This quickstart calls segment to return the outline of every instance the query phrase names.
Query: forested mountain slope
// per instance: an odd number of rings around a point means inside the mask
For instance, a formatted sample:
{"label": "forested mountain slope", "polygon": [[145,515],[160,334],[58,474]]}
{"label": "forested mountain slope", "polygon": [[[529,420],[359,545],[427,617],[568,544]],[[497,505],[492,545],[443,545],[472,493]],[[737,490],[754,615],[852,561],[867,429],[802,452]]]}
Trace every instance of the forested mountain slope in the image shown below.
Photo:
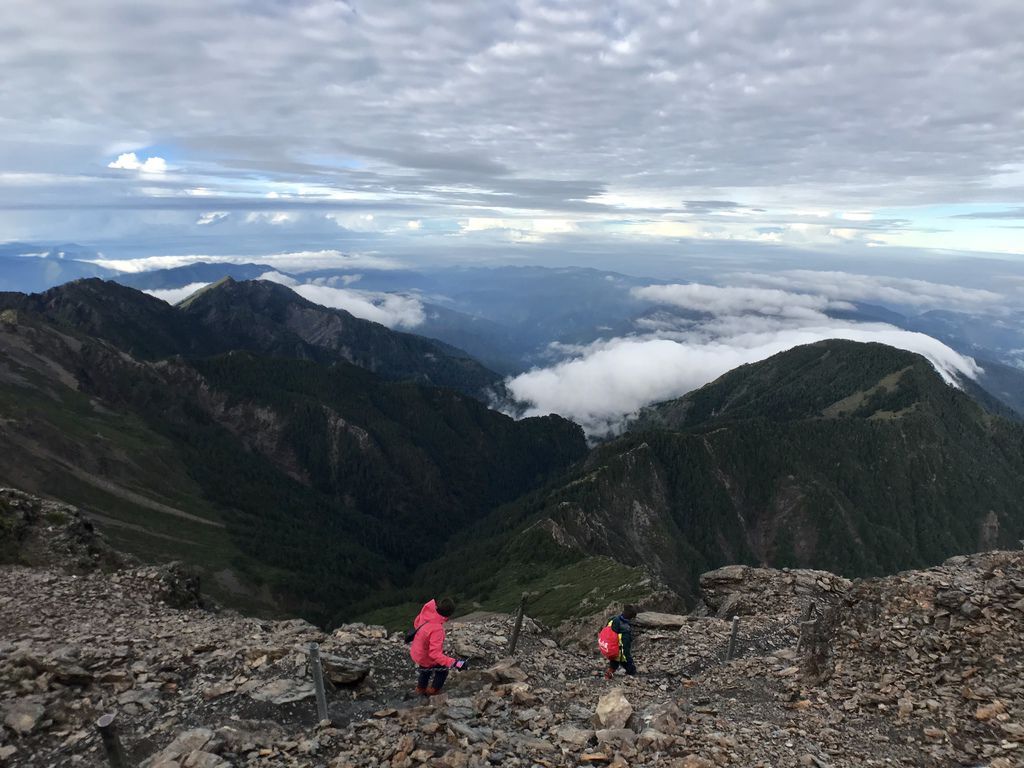
{"label": "forested mountain slope", "polygon": [[125,305],[100,293],[78,305],[64,298],[38,315],[25,300],[0,314],[0,482],[85,506],[121,547],[150,559],[182,558],[203,566],[225,595],[263,609],[282,608],[316,618],[332,616],[376,589],[403,582],[413,564],[439,550],[450,536],[500,504],[513,500],[584,454],[585,443],[579,427],[557,416],[517,422],[452,389],[386,381],[355,365],[233,352],[205,357],[144,359],[87,332],[141,343],[152,357],[160,347],[192,338],[189,316],[180,324],[157,304]]}
{"label": "forested mountain slope", "polygon": [[[644,565],[683,595],[693,596],[698,574],[728,562],[822,568],[852,576],[878,574],[940,562],[949,555],[1017,543],[1024,531],[1024,428],[983,409],[963,391],[946,384],[923,357],[881,345],[830,341],[793,349],[765,361],[739,368],[685,397],[647,409],[624,436],[598,447],[565,479],[508,506],[422,574],[427,580],[470,595],[478,587],[450,564],[472,561],[477,551],[495,562],[513,562],[510,551],[546,552],[530,569],[538,575],[563,563],[595,556],[609,556],[627,567]],[[489,582],[502,583],[501,572],[491,572]]]}

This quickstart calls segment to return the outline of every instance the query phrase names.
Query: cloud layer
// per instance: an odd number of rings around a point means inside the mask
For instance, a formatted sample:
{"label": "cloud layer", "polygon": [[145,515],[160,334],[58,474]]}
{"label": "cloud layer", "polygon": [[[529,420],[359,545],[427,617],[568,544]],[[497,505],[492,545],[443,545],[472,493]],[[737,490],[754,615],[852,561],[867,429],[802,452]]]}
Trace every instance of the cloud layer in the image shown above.
{"label": "cloud layer", "polygon": [[648,404],[678,397],[709,382],[739,365],[759,361],[795,346],[830,339],[876,342],[919,353],[928,359],[948,384],[956,385],[959,377],[975,378],[980,371],[974,360],[957,352],[929,335],[903,330],[881,323],[862,323],[829,317],[828,311],[855,309],[846,298],[871,298],[919,307],[937,302],[979,305],[992,298],[989,293],[922,281],[877,279],[861,275],[797,271],[776,276],[742,275],[745,279],[785,286],[790,289],[692,284],[653,285],[632,289],[633,296],[656,305],[655,311],[639,318],[635,335],[599,341],[586,347],[557,347],[566,358],[550,367],[529,371],[506,381],[512,395],[527,406],[528,416],[555,412],[579,422],[591,436],[618,431],[629,416]]}
{"label": "cloud layer", "polygon": [[[1024,93],[1019,31],[1024,25],[1024,4],[1007,0],[961,5],[918,0],[809,4],[800,0],[770,3],[647,1],[521,0],[366,3],[326,0],[240,2],[236,0],[94,0],[84,14],[65,2],[7,1],[0,28],[5,104],[0,119],[0,239],[121,237],[164,242],[263,236],[278,249],[301,233],[304,250],[337,245],[338,234],[370,231],[403,244],[444,237],[515,246],[541,241],[676,240],[683,238],[848,246],[907,245],[1020,253],[1020,236],[993,223],[1018,208],[1024,180],[1024,133],[1015,94]],[[909,208],[970,204],[983,208],[924,211]]]}
{"label": "cloud layer", "polygon": [[976,377],[978,369],[974,362],[931,337],[882,325],[837,324],[724,336],[706,342],[646,337],[625,337],[592,345],[571,359],[548,368],[531,371],[511,379],[507,383],[513,396],[529,405],[526,415],[557,413],[577,421],[590,435],[601,435],[621,428],[624,419],[646,405],[678,397],[711,381],[737,366],[762,360],[796,346],[834,338],[865,342],[877,342],[919,353],[929,359],[947,382],[953,383],[955,376]]}
{"label": "cloud layer", "polygon": [[331,278],[326,281],[303,282],[276,272],[267,272],[258,279],[274,281],[287,286],[311,302],[327,307],[346,310],[357,317],[379,323],[394,329],[412,329],[424,322],[425,316],[423,305],[418,299],[398,294],[363,291],[337,287],[336,282],[346,286],[352,279],[340,278]]}

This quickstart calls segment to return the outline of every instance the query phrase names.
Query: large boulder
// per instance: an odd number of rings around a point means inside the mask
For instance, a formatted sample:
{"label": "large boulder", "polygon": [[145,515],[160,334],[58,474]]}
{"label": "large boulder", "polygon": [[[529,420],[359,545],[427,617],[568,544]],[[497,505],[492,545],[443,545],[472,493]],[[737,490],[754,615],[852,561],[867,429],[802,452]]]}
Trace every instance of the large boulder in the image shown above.
{"label": "large boulder", "polygon": [[598,724],[604,729],[621,729],[625,727],[633,712],[632,706],[625,696],[621,688],[615,688],[600,698],[595,713]]}
{"label": "large boulder", "polygon": [[671,630],[677,630],[687,624],[689,620],[686,616],[678,614],[674,614],[651,611],[643,611],[638,614],[633,622],[636,627]]}
{"label": "large boulder", "polygon": [[702,574],[700,578],[701,596],[705,607],[703,611],[724,619],[740,615],[783,615],[799,613],[810,600],[830,604],[838,601],[850,588],[851,581],[829,572],[803,569],[769,569],[740,565],[729,565]]}
{"label": "large boulder", "polygon": [[370,665],[362,661],[348,659],[332,654],[321,652],[320,657],[325,677],[336,685],[350,686],[359,684],[366,678],[370,671]]}
{"label": "large boulder", "polygon": [[5,709],[3,724],[12,731],[20,735],[25,735],[35,730],[44,716],[45,710],[42,704],[28,699],[17,699]]}

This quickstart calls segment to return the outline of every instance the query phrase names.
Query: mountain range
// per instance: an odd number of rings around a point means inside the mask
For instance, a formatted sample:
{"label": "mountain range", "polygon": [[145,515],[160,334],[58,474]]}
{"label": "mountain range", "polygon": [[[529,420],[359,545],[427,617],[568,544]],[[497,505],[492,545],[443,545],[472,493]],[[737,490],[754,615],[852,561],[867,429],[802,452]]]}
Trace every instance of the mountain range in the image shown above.
{"label": "mountain range", "polygon": [[0,482],[69,500],[94,510],[121,546],[149,558],[181,557],[204,567],[230,599],[324,618],[351,605],[355,596],[400,581],[411,568],[443,547],[448,537],[493,507],[514,499],[585,453],[581,429],[558,416],[514,421],[464,393],[496,379],[482,366],[437,342],[397,333],[339,311],[316,308],[284,287],[272,283],[224,281],[176,308],[132,289],[98,280],[83,280],[36,295],[0,294],[0,432],[10,449],[0,459]]}
{"label": "mountain range", "polygon": [[826,568],[854,577],[937,563],[951,554],[1014,543],[1024,534],[1024,430],[999,402],[968,381],[952,387],[921,356],[876,344],[832,341],[803,346],[733,371],[687,396],[643,410],[622,436],[588,449],[579,426],[557,416],[514,420],[486,406],[501,378],[456,348],[318,306],[278,283],[224,279],[173,306],[120,284],[87,278],[36,294],[0,293],[0,434],[9,449],[0,456],[0,482],[81,505],[120,547],[149,560],[180,558],[201,568],[219,598],[249,610],[307,616],[326,623],[355,615],[398,621],[421,597],[446,591],[486,608],[509,608],[525,589],[535,594],[535,615],[553,622],[581,612],[581,596],[592,592],[682,602],[693,600],[699,573],[729,563]]}

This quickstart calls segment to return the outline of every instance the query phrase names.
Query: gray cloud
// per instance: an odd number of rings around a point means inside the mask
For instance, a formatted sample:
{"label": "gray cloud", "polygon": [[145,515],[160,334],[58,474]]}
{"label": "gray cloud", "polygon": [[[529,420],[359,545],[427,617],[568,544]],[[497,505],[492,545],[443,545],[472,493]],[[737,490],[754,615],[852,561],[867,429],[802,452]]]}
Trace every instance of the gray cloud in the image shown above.
{"label": "gray cloud", "polygon": [[[447,170],[481,176],[570,176],[604,182],[722,188],[797,184],[844,185],[882,197],[983,187],[1021,150],[1020,116],[1006,106],[1024,90],[1018,31],[1024,24],[1024,7],[1010,0],[963,7],[926,1],[804,4],[730,2],[681,7],[670,0],[642,3],[537,2],[353,4],[311,0],[295,3],[181,0],[177,3],[96,1],[84,15],[71,3],[15,0],[4,15],[0,61],[5,71],[3,132],[9,141],[38,141],[41,155],[49,143],[91,138],[96,147],[145,137],[182,146],[198,146],[214,132],[243,139],[231,145],[236,154],[291,161],[337,150],[400,169]],[[56,71],[75,71],[75,79],[56,76]]]}
{"label": "gray cloud", "polygon": [[1024,219],[1024,207],[1013,208],[995,211],[980,211],[953,215],[951,218],[960,219],[976,219],[980,220],[1001,219]]}
{"label": "gray cloud", "polygon": [[[851,221],[836,214],[865,208],[1017,200],[1022,191],[1024,65],[1017,31],[1024,26],[1024,5],[1008,0],[963,6],[920,0],[829,3],[794,0],[752,6],[742,0],[715,3],[498,0],[492,3],[193,0],[94,0],[85,14],[72,0],[9,0],[0,23],[0,98],[0,239],[62,237],[165,245],[218,236],[275,249],[336,247],[350,235],[323,224],[321,213],[380,213],[389,246],[406,248],[401,219],[447,219],[446,226],[416,228],[416,242],[437,237],[436,251],[447,253],[459,219],[476,216],[583,219],[572,238],[578,259],[589,260],[616,235],[615,224],[628,228],[632,254],[642,238],[713,239],[788,240],[799,248],[805,231],[839,249],[881,243],[881,235],[931,232],[896,214]],[[287,230],[246,229],[237,222],[198,223],[207,211],[307,211]],[[1017,217],[996,210],[971,214],[959,221]],[[142,158],[166,159],[166,172],[147,173]],[[793,213],[819,204],[831,210],[825,217]],[[494,227],[475,235],[477,245],[500,236]],[[546,226],[547,238],[557,243],[567,228]],[[647,217],[665,216],[660,229],[644,225]],[[116,159],[135,151],[139,167]],[[195,191],[215,193],[209,205]]]}

